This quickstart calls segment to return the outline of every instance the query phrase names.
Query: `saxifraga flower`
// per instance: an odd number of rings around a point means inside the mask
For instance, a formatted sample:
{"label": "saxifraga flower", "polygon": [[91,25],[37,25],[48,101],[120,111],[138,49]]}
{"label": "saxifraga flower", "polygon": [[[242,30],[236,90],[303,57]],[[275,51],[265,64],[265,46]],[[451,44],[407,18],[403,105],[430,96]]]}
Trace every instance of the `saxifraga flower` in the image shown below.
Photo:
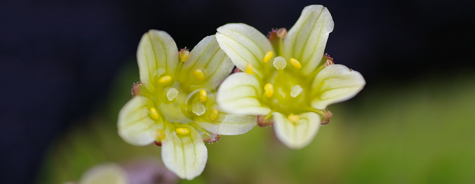
{"label": "saxifraga flower", "polygon": [[216,88],[231,71],[234,65],[220,48],[214,35],[206,37],[195,46],[191,52],[185,49],[178,51],[176,44],[169,34],[163,31],[151,30],[142,36],[137,52],[137,58],[141,83],[134,85],[133,90],[134,97],[120,110],[118,122],[118,133],[128,143],[139,146],[155,143],[162,146],[162,160],[167,168],[182,178],[190,180],[201,174],[207,161],[207,149],[203,141],[213,142],[219,139],[219,135],[235,135],[245,133],[254,127],[257,116],[227,114],[216,104]]}
{"label": "saxifraga flower", "polygon": [[247,115],[260,115],[259,121],[267,125],[271,122],[275,122],[274,126],[277,137],[288,147],[298,149],[306,146],[313,140],[321,124],[326,124],[333,113],[326,110],[328,105],[350,99],[363,89],[365,81],[361,74],[342,65],[333,63],[333,59],[323,54],[329,34],[333,30],[334,24],[328,9],[320,5],[312,5],[305,7],[300,17],[292,28],[287,32],[285,28],[272,31],[267,38],[256,29],[248,25],[240,23],[227,24],[218,28],[216,36],[220,46],[242,72],[236,73],[228,77],[223,83],[218,91],[217,102],[226,112]]}

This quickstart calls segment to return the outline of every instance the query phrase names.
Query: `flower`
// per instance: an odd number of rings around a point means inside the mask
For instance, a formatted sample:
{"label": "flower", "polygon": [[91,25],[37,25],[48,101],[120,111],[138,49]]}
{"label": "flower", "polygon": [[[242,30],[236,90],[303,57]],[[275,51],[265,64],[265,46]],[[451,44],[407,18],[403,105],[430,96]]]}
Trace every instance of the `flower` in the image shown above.
{"label": "flower", "polygon": [[[80,184],[106,184],[104,183],[113,184],[126,184],[127,182],[127,175],[125,170],[120,166],[116,164],[112,163],[105,163],[107,164],[102,164],[94,167],[90,169],[81,177]],[[73,182],[66,182],[69,183],[75,183]]]}
{"label": "flower", "polygon": [[[355,96],[365,86],[365,80],[359,72],[350,69],[343,65],[333,63],[333,59],[323,54],[327,39],[334,26],[333,20],[327,8],[320,5],[310,5],[305,8],[294,26],[287,32],[285,28],[272,31],[267,38],[256,29],[248,25],[240,23],[227,24],[218,28],[216,36],[220,46],[242,72],[232,74],[222,84],[218,92],[217,101],[222,108],[229,113],[264,116],[266,120],[272,117],[276,134],[280,141],[290,148],[298,149],[308,145],[315,136],[323,119],[331,117],[326,109],[328,105],[347,100]],[[269,121],[259,124],[263,126],[268,125]]]}
{"label": "flower", "polygon": [[207,149],[203,141],[213,142],[219,139],[219,135],[235,135],[245,133],[255,126],[256,116],[233,115],[225,113],[216,103],[216,88],[232,70],[234,65],[220,48],[214,35],[206,37],[195,46],[191,52],[185,49],[179,51],[173,39],[165,31],[151,30],[142,36],[137,52],[137,58],[141,83],[135,84],[133,88],[134,97],[120,110],[118,121],[118,133],[128,143],[139,146],[155,143],[162,146],[162,159],[166,167],[180,177],[190,180],[202,173],[207,160]]}

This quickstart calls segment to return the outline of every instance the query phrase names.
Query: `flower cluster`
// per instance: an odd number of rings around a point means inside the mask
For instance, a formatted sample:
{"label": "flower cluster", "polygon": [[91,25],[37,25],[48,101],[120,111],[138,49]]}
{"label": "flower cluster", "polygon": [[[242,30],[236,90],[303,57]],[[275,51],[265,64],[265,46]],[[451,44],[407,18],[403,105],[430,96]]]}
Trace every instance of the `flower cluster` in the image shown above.
{"label": "flower cluster", "polygon": [[[141,83],[135,84],[133,88],[134,97],[123,107],[119,114],[118,126],[119,134],[126,142],[139,146],[155,143],[162,146],[162,158],[166,167],[182,178],[192,179],[202,173],[207,160],[207,149],[204,143],[218,140],[220,135],[237,135],[247,132],[257,124],[261,126],[274,125],[277,137],[290,148],[302,148],[311,142],[322,124],[328,123],[332,113],[326,109],[328,105],[352,98],[364,87],[365,81],[361,74],[342,65],[333,63],[333,58],[323,54],[329,34],[333,29],[333,20],[328,10],[320,5],[306,6],[295,25],[288,31],[284,28],[272,31],[267,37],[251,26],[239,23],[227,24],[218,28],[216,36],[207,36],[190,51],[183,49],[179,51],[174,41],[166,32],[151,30],[142,37],[137,54]],[[235,64],[240,71],[228,76]]]}

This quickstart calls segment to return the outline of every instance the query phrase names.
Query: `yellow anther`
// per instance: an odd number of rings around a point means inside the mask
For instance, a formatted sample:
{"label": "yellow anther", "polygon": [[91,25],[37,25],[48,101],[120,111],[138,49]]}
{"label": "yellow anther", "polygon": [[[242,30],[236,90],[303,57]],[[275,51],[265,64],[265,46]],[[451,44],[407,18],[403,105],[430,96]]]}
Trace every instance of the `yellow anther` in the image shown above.
{"label": "yellow anther", "polygon": [[160,140],[166,139],[164,138],[166,137],[164,131],[161,129],[157,129],[156,132],[155,137]]}
{"label": "yellow anther", "polygon": [[187,62],[189,60],[190,56],[190,52],[186,49],[182,49],[179,53],[179,58],[181,62]]}
{"label": "yellow anther", "polygon": [[170,75],[166,75],[162,77],[160,77],[158,82],[161,84],[167,83],[168,82],[172,80],[172,77]]}
{"label": "yellow anther", "polygon": [[292,112],[288,117],[289,121],[293,123],[295,123],[299,121],[300,119],[299,115],[294,115]]}
{"label": "yellow anther", "polygon": [[191,132],[190,131],[188,128],[180,127],[181,128],[176,128],[176,130],[175,130],[178,134],[183,135],[187,135]]}
{"label": "yellow anther", "polygon": [[218,118],[219,111],[217,109],[213,108],[211,111],[210,118],[213,120],[217,120]]}
{"label": "yellow anther", "polygon": [[246,66],[245,70],[247,74],[251,75],[252,73],[253,75],[253,68],[252,64],[248,63]]}
{"label": "yellow anther", "polygon": [[199,96],[200,94],[199,98],[201,102],[206,102],[207,100],[207,94],[206,90],[203,89],[199,91]]}
{"label": "yellow anther", "polygon": [[295,58],[291,58],[289,61],[291,65],[292,64],[295,68],[300,69],[302,67],[301,63],[296,59]]}
{"label": "yellow anther", "polygon": [[286,28],[281,28],[279,29],[278,29],[276,33],[278,37],[283,38],[285,38],[287,34],[287,32]]}
{"label": "yellow anther", "polygon": [[158,112],[157,111],[154,107],[150,107],[149,110],[149,114],[150,118],[154,120],[158,120],[159,118],[160,117]]}
{"label": "yellow anther", "polygon": [[268,51],[265,55],[263,61],[264,63],[268,63],[273,56],[274,53],[272,51]]}
{"label": "yellow anther", "polygon": [[264,86],[265,94],[267,97],[272,97],[273,93],[274,93],[274,89],[272,84],[268,83]]}
{"label": "yellow anther", "polygon": [[203,70],[201,69],[197,69],[195,70],[194,70],[192,74],[197,80],[201,81],[205,78],[205,74]]}

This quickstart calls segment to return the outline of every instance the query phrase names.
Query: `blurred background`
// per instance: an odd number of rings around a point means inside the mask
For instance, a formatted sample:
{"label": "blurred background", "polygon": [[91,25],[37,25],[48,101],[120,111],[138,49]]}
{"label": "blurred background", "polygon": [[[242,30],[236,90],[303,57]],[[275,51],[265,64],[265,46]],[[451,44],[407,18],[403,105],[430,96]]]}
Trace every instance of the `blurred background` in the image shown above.
{"label": "blurred background", "polygon": [[[181,183],[475,183],[475,51],[475,16],[472,0],[439,1],[412,0],[408,1],[346,0],[341,1],[243,0],[167,0],[120,1],[106,0],[48,0],[44,1],[19,0],[0,2],[0,97],[0,183],[62,183],[66,181],[78,181],[84,172],[95,165],[110,162],[126,165],[135,159],[152,158],[160,162],[160,146],[137,147],[127,144],[118,136],[116,127],[118,111],[131,98],[130,89],[139,78],[135,55],[140,36],[150,29],[165,30],[174,38],[180,48],[186,47],[190,49],[205,36],[215,34],[217,27],[229,22],[243,22],[255,27],[265,34],[273,28],[291,28],[306,5],[322,4],[330,10],[336,27],[328,39],[326,52],[335,58],[335,63],[341,63],[362,73],[368,83],[361,93],[351,100],[328,107],[334,114],[331,123],[321,128],[313,142],[301,150],[288,149],[276,139],[273,128],[255,128],[242,136],[222,136],[219,142],[207,145],[209,153],[208,163],[202,175],[192,181],[177,180]],[[164,178],[158,175],[157,181]]]}

